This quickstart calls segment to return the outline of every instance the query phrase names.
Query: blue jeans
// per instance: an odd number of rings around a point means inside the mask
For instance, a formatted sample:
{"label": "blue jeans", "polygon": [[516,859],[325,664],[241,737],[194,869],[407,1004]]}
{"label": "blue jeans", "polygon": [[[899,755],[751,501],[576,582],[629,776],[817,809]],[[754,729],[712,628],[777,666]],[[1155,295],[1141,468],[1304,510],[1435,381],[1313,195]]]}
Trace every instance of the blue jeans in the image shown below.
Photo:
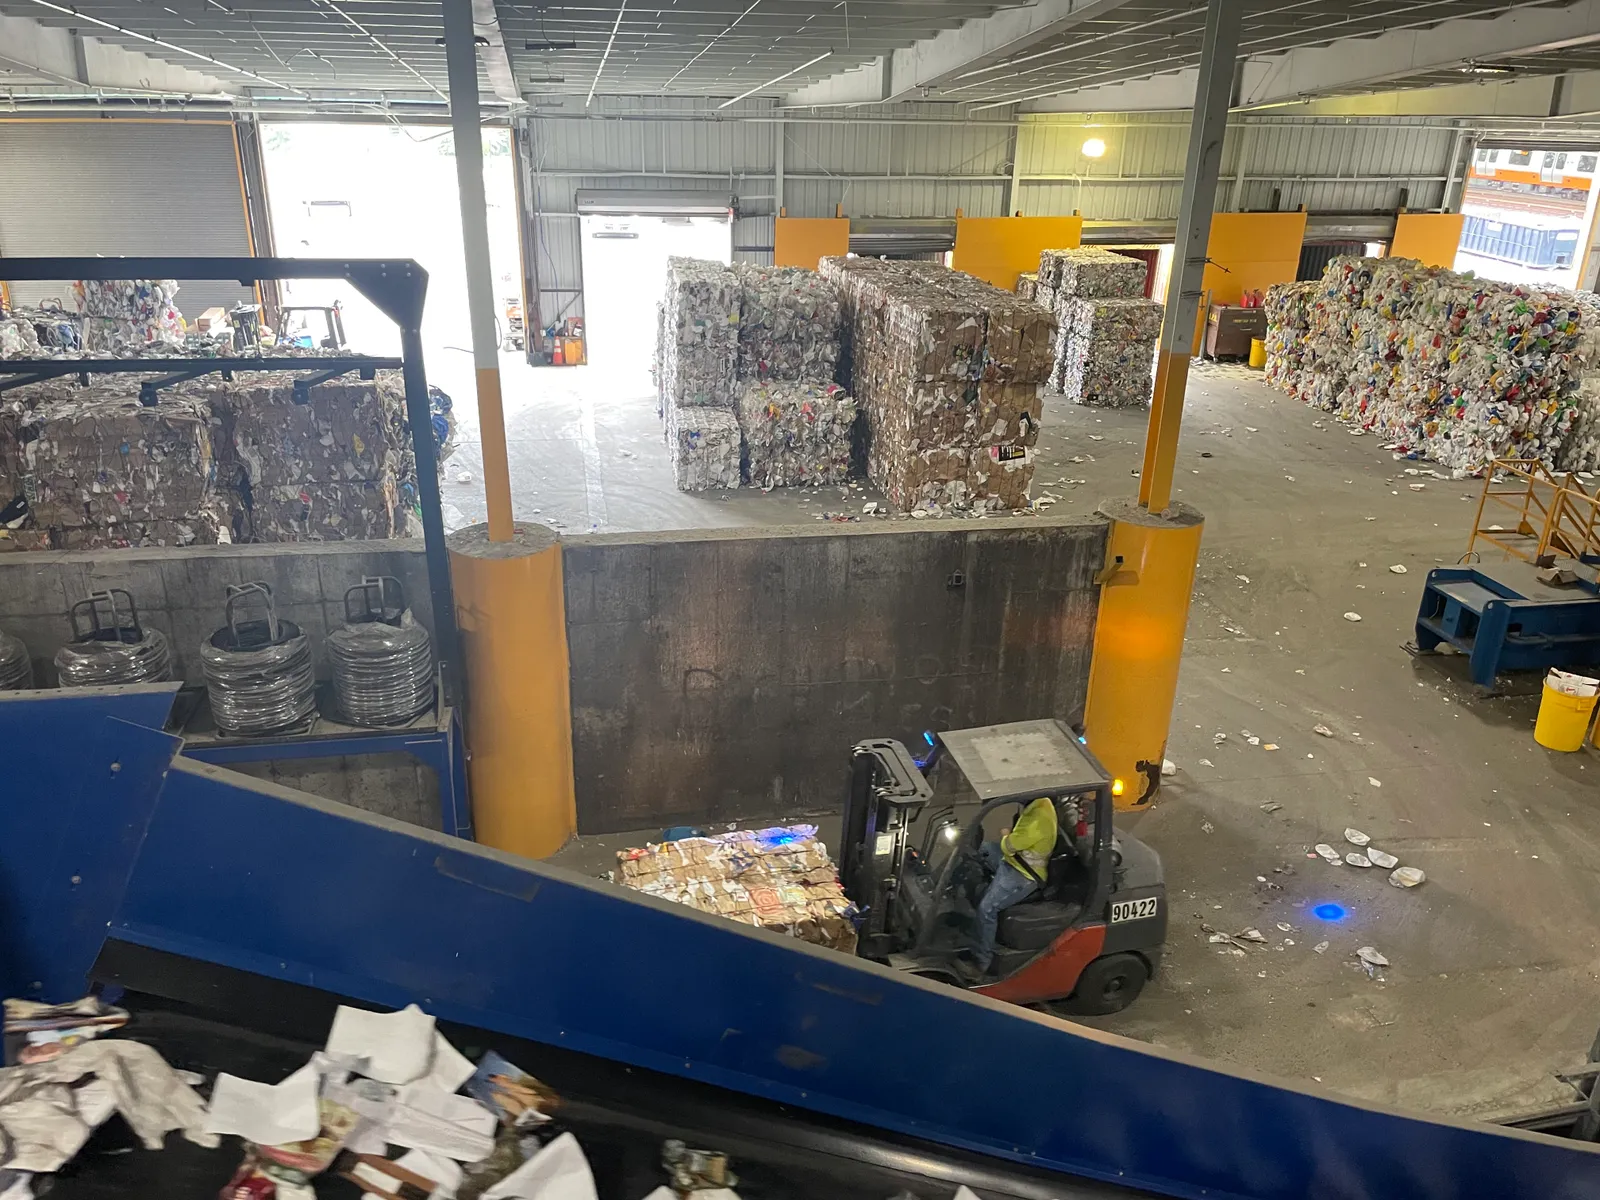
{"label": "blue jeans", "polygon": [[1037,890],[1039,884],[1004,860],[1000,846],[996,841],[982,844],[980,852],[985,862],[995,870],[994,878],[984,893],[978,905],[978,941],[976,953],[980,965],[987,970],[995,951],[995,941],[998,918],[1002,911],[1026,899]]}

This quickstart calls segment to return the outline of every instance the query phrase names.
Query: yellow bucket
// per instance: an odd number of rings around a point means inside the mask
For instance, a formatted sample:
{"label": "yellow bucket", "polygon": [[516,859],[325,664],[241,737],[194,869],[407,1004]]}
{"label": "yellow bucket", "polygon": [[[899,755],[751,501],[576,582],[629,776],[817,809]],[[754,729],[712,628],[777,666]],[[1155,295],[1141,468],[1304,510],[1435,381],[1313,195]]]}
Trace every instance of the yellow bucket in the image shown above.
{"label": "yellow bucket", "polygon": [[1578,697],[1567,695],[1555,689],[1546,681],[1543,685],[1543,691],[1534,732],[1535,741],[1549,749],[1567,752],[1580,750],[1600,696]]}
{"label": "yellow bucket", "polygon": [[1266,349],[1264,339],[1252,338],[1248,363],[1251,368],[1259,369],[1264,368],[1266,361]]}

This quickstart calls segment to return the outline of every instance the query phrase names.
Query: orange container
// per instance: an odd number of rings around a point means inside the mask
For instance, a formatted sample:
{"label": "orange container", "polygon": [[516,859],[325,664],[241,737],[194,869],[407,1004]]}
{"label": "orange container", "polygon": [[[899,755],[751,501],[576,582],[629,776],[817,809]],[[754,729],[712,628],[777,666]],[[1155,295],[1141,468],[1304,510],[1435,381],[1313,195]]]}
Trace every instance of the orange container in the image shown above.
{"label": "orange container", "polygon": [[584,341],[580,338],[569,337],[564,339],[564,358],[566,365],[582,365],[585,361]]}

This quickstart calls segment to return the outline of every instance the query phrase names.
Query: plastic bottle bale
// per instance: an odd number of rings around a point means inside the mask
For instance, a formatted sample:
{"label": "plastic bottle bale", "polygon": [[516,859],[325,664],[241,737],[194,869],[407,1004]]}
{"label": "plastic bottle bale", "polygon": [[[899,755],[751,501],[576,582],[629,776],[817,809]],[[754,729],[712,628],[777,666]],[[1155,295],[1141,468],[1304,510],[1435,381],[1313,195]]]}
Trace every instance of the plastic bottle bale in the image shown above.
{"label": "plastic bottle bale", "polygon": [[0,629],[0,691],[32,689],[33,685],[33,670],[31,657],[24,642]]}
{"label": "plastic bottle bale", "polygon": [[678,490],[691,492],[719,488],[737,488],[741,481],[741,438],[738,420],[730,410],[701,406],[673,406],[667,412],[668,449]]}
{"label": "plastic bottle bale", "polygon": [[796,267],[739,266],[734,269],[741,286],[741,304],[738,328],[738,380],[768,380],[832,382],[836,374],[840,347],[841,305],[837,287],[814,270]]}
{"label": "plastic bottle bale", "polygon": [[667,408],[691,406],[731,407],[734,397],[741,290],[737,276],[726,264],[676,257],[668,259],[667,281],[663,299],[665,335],[662,356]]}
{"label": "plastic bottle bale", "polygon": [[752,486],[765,488],[843,483],[849,476],[852,448],[852,435],[857,413],[855,402],[840,385],[829,383],[759,381],[743,384],[736,412],[743,439],[746,479]]}
{"label": "plastic bottle bale", "polygon": [[87,597],[74,605],[69,615],[74,639],[57,650],[54,660],[62,687],[85,687],[123,685],[172,679],[172,663],[169,641],[159,629],[145,627],[140,621],[135,600],[125,589],[113,589]]}
{"label": "plastic bottle bale", "polygon": [[1163,305],[1142,299],[1074,299],[1063,303],[1063,323],[1069,328],[1061,364],[1063,393],[1080,404],[1104,407],[1142,407],[1150,401],[1155,345],[1160,333]]}
{"label": "plastic bottle bale", "polygon": [[80,280],[73,283],[73,293],[82,324],[83,347],[86,351],[119,354],[139,351],[151,346],[182,346],[184,339],[183,318],[176,305],[177,283],[172,280]]}
{"label": "plastic bottle bale", "polygon": [[380,727],[407,723],[432,706],[435,695],[434,666],[429,635],[406,606],[402,585],[395,577],[368,577],[345,592],[345,625],[327,636],[326,649],[332,675],[334,701],[340,718],[354,725]]}
{"label": "plastic bottle bale", "polygon": [[[278,732],[304,726],[314,711],[314,674],[309,639],[296,623],[277,619],[269,585],[260,582],[229,586],[225,613],[226,623],[201,644],[200,651],[210,708],[218,729],[228,734],[248,736]],[[259,607],[261,616],[242,619],[241,611]]]}

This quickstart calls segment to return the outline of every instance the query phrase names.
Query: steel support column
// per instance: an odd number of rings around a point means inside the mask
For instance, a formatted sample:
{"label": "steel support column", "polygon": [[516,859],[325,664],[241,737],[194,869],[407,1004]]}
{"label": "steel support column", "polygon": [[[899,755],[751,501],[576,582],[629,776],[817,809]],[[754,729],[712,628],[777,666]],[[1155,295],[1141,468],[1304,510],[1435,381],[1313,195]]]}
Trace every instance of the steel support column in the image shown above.
{"label": "steel support column", "polygon": [[496,330],[483,178],[478,73],[472,0],[442,0],[452,126],[457,170],[482,453],[490,540],[509,541],[514,535]]}
{"label": "steel support column", "polygon": [[1211,0],[1207,11],[1196,99],[1190,133],[1177,234],[1174,286],[1169,286],[1140,486],[1140,504],[1155,514],[1169,504],[1190,355],[1193,349],[1232,86],[1234,82],[1241,13],[1241,0]]}

